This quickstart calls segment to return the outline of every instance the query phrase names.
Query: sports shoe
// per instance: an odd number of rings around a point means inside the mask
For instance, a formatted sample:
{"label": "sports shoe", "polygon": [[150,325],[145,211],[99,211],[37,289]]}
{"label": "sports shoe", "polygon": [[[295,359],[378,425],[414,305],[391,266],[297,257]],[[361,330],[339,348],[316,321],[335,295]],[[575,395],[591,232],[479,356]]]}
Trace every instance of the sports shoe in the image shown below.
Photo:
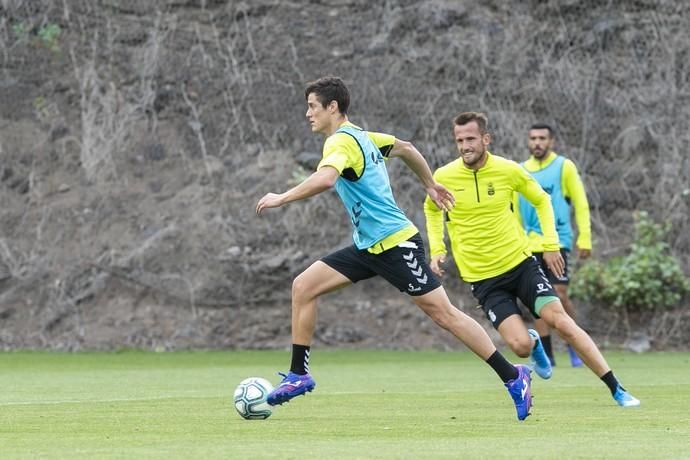
{"label": "sports shoe", "polygon": [[313,378],[308,373],[303,375],[288,372],[288,374],[278,373],[284,378],[281,382],[267,397],[268,404],[272,406],[280,405],[288,401],[297,396],[310,392],[315,388],[316,384]]}
{"label": "sports shoe", "polygon": [[569,354],[572,367],[582,367],[584,364],[573,348],[569,345],[567,346],[568,354]]}
{"label": "sports shoe", "polygon": [[504,384],[507,389],[514,402],[516,407],[518,420],[523,420],[530,415],[530,409],[532,405],[531,388],[531,371],[529,367],[524,365],[517,365],[515,366],[518,371],[518,377]]}
{"label": "sports shoe", "polygon": [[629,393],[619,385],[618,386],[613,396],[613,397],[620,406],[625,407],[636,407],[640,406],[640,401]]}
{"label": "sports shoe", "polygon": [[535,344],[530,355],[532,366],[536,373],[543,379],[549,379],[552,374],[552,368],[548,357],[541,342],[539,335],[535,329],[528,329],[529,335],[535,339]]}

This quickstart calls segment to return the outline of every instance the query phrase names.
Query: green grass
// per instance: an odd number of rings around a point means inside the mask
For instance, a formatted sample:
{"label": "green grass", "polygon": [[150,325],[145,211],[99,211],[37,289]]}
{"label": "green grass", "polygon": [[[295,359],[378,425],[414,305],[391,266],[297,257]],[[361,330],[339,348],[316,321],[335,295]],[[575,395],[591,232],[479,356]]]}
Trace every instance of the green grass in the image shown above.
{"label": "green grass", "polygon": [[247,376],[263,376],[276,383],[275,370],[284,370],[290,358],[287,352],[91,353],[0,353],[0,459],[32,458],[99,459],[103,458],[220,459],[278,458],[285,459],[458,459],[650,458],[671,459],[690,458],[690,353],[654,353],[639,355],[610,352],[606,356],[619,377],[642,402],[641,409],[623,409],[616,406],[605,386],[587,370],[569,368],[564,354],[550,381],[533,380],[534,408],[526,422],[517,422],[511,399],[491,370],[470,353],[355,351],[314,351],[311,366],[318,385],[316,392],[276,409],[268,420],[244,421],[234,411],[231,398],[235,385]]}

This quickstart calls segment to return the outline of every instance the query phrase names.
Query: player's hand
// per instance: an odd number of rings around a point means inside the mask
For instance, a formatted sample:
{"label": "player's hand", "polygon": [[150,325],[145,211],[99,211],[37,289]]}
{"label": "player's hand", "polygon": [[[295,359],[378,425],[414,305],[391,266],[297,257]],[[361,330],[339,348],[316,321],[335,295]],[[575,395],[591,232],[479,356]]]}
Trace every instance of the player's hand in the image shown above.
{"label": "player's hand", "polygon": [[562,278],[564,275],[565,263],[560,251],[543,251],[543,257],[544,261],[551,272],[558,278]]}
{"label": "player's hand", "polygon": [[439,276],[443,276],[445,272],[441,266],[441,265],[445,263],[445,255],[441,254],[440,255],[432,256],[430,262],[430,267],[435,274]]}
{"label": "player's hand", "polygon": [[589,249],[582,249],[578,248],[578,258],[581,259],[588,259],[591,255],[591,250]]}
{"label": "player's hand", "polygon": [[455,198],[453,194],[442,185],[436,182],[430,187],[426,188],[426,191],[431,200],[435,203],[438,208],[444,211],[448,211],[454,207],[455,203]]}
{"label": "player's hand", "polygon": [[256,214],[259,216],[264,209],[273,208],[283,205],[282,194],[268,193],[261,198],[258,202],[256,206]]}

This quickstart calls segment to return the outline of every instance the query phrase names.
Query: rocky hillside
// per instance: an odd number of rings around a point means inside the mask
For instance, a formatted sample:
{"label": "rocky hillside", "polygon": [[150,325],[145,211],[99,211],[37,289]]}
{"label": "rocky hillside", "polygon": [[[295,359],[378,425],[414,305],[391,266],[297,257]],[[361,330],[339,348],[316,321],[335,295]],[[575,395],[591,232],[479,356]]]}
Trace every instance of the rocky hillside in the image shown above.
{"label": "rocky hillside", "polygon": [[[326,73],[344,76],[353,93],[352,121],[415,142],[435,167],[454,157],[450,120],[459,111],[480,110],[489,114],[496,152],[517,160],[526,156],[526,131],[531,122],[546,121],[558,127],[558,149],[577,161],[588,188],[599,257],[619,254],[630,240],[632,210],[645,209],[674,225],[671,244],[687,268],[690,264],[690,66],[690,35],[684,3],[670,0],[481,2],[441,0],[312,0],[284,1],[156,0],[1,0],[0,15],[0,347],[71,349],[222,347],[272,347],[289,345],[289,295],[291,278],[315,259],[349,241],[348,221],[331,193],[256,218],[253,205],[266,191],[281,191],[308,175],[323,141],[311,134],[304,118],[303,83]],[[458,346],[393,289],[376,280],[324,299],[317,343],[328,345],[453,348]],[[390,165],[399,203],[422,228],[422,191],[405,167]],[[466,287],[452,277],[445,281],[456,303],[476,315]]]}

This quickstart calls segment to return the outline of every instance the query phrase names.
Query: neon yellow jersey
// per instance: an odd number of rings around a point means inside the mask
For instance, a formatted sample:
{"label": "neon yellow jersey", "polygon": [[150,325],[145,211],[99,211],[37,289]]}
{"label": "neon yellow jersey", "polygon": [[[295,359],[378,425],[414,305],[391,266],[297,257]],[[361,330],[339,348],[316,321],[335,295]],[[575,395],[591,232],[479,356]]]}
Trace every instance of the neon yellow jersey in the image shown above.
{"label": "neon yellow jersey", "polygon": [[[584,186],[578,172],[576,165],[570,160],[566,158],[563,165],[561,180],[561,187],[565,197],[571,201],[574,212],[578,235],[576,242],[577,248],[592,250],[591,229],[590,212],[589,205]],[[532,156],[524,162],[524,167],[530,172],[535,172],[547,167],[557,158],[557,154],[551,150],[543,160],[539,160]],[[533,252],[543,252],[543,246],[542,235],[535,232],[531,232],[528,236],[530,243],[530,247]],[[515,205],[516,215],[520,220],[519,206]]]}
{"label": "neon yellow jersey", "polygon": [[444,213],[427,196],[424,206],[431,255],[445,254],[444,222],[447,228],[453,256],[463,279],[468,282],[479,281],[506,273],[531,255],[528,239],[512,211],[513,194],[517,191],[523,194],[535,207],[544,232],[544,245],[548,250],[559,251],[559,246],[554,217],[549,196],[524,168],[515,162],[487,152],[487,162],[477,172],[465,166],[460,158],[438,169],[434,174],[435,180],[450,190],[455,196],[456,204],[448,213]]}
{"label": "neon yellow jersey", "polygon": [[[327,166],[333,167],[343,176],[350,180],[355,180],[363,173],[364,165],[363,152],[353,137],[345,133],[337,132],[325,139],[322,157],[317,169]],[[397,245],[419,232],[413,224],[380,240],[367,250],[371,253],[378,254]],[[366,132],[369,137],[378,148],[383,157],[387,160],[396,140],[394,136],[388,134],[373,132]],[[340,126],[350,126],[361,129],[348,121]]]}

